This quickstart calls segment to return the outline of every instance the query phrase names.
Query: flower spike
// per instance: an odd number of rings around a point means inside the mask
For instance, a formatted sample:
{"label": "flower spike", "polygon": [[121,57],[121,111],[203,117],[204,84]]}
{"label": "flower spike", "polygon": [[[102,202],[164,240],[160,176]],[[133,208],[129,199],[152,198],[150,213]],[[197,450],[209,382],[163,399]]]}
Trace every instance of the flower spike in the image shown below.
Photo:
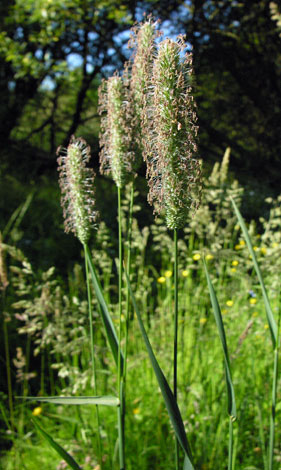
{"label": "flower spike", "polygon": [[82,244],[86,244],[90,236],[90,232],[93,225],[96,221],[98,213],[95,210],[94,187],[94,171],[86,166],[90,158],[90,148],[87,144],[84,139],[72,136],[67,149],[58,148],[57,153],[59,155],[58,160],[59,182],[62,194],[61,202],[63,209],[65,231],[68,232],[72,231],[79,239]]}

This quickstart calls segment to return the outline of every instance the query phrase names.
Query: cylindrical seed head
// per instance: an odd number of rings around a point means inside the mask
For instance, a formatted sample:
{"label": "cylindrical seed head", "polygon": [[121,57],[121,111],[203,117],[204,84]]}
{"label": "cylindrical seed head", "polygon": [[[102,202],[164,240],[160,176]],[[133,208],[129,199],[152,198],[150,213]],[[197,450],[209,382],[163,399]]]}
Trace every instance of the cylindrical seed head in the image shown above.
{"label": "cylindrical seed head", "polygon": [[82,244],[86,244],[89,238],[91,229],[97,218],[97,213],[95,210],[94,187],[94,171],[86,166],[90,158],[90,148],[82,138],[75,138],[73,135],[67,149],[58,148],[57,154],[60,155],[58,159],[59,182],[62,194],[61,202],[63,209],[65,231],[68,232],[72,231],[79,239]]}

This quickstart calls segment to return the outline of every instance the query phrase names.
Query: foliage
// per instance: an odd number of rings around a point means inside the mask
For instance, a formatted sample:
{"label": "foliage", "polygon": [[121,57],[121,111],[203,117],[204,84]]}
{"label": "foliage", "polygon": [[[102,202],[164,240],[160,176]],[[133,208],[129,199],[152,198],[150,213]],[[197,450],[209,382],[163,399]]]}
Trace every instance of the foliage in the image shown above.
{"label": "foliage", "polygon": [[[198,211],[196,224],[192,218],[189,229],[182,232],[180,243],[179,296],[180,330],[178,398],[197,468],[201,470],[213,469],[218,461],[224,466],[227,459],[227,443],[225,438],[227,422],[223,411],[226,407],[226,392],[223,380],[223,366],[221,349],[210,307],[206,281],[200,259],[204,254],[219,301],[226,334],[236,396],[239,433],[234,428],[234,453],[239,468],[255,467],[262,468],[266,452],[266,437],[269,431],[271,358],[271,342],[257,279],[239,228],[235,224],[229,196],[234,196],[237,203],[242,204],[243,189],[227,175],[227,151],[221,165],[214,166],[211,178],[205,177],[205,188],[202,211]],[[12,367],[20,382],[13,382],[14,394],[66,394],[91,395],[92,381],[89,362],[87,305],[85,301],[85,285],[81,267],[77,264],[70,274],[67,285],[59,280],[53,268],[42,274],[35,271],[22,253],[4,243],[9,284],[6,290],[6,310],[12,320],[8,324],[11,341],[22,347]],[[132,285],[147,331],[161,367],[171,382],[172,298],[171,257],[173,242],[169,232],[160,221],[140,229],[136,217],[133,222]],[[128,468],[161,468],[173,467],[169,420],[155,383],[138,329],[133,322],[129,331],[126,423]],[[65,409],[48,404],[41,405],[37,411],[40,425],[51,435],[87,470],[97,465],[97,445],[93,413],[89,407],[76,409],[72,414],[65,413]],[[264,228],[259,234],[253,222],[248,227],[270,296],[275,315],[278,307],[279,283],[279,268],[275,261],[280,250],[280,201],[270,201],[270,218],[262,221]],[[15,410],[16,422],[21,423],[18,438],[12,432],[3,436],[10,439],[11,450],[2,457],[3,466],[10,470],[17,469],[20,457],[28,470],[38,467],[38,440],[29,422],[30,407],[16,403]],[[117,278],[114,260],[113,236],[108,228],[102,223],[93,252],[104,288],[104,293],[113,316],[113,322],[118,321],[118,297],[116,287]],[[108,352],[99,318],[96,300],[93,295],[93,307],[97,364],[98,390],[104,394],[114,394],[114,364]],[[101,431],[105,469],[110,468],[116,436],[115,418],[110,411],[100,408]],[[40,461],[63,468],[59,461],[40,440]],[[278,468],[279,454],[280,430],[276,428],[275,464]],[[123,221],[128,210],[130,187],[123,203]],[[278,418],[280,411],[280,378],[276,412]],[[6,402],[2,401],[2,418]],[[4,411],[9,425],[8,413]],[[165,250],[168,254],[160,257]]]}

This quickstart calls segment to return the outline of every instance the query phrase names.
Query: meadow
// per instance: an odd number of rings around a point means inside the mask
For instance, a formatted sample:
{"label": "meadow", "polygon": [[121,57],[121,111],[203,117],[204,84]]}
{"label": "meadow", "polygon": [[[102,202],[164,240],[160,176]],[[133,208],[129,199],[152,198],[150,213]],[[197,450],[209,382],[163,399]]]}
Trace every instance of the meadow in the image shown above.
{"label": "meadow", "polygon": [[[178,360],[178,401],[197,469],[227,468],[228,442],[227,394],[224,376],[223,354],[212,309],[202,259],[204,255],[219,300],[230,356],[237,407],[237,419],[234,424],[234,469],[267,469],[274,356],[261,290],[251,258],[229,197],[234,197],[238,204],[243,200],[243,188],[227,174],[229,151],[221,165],[216,164],[211,175],[203,181],[205,188],[201,207],[179,236],[179,337]],[[55,266],[43,273],[36,273],[24,255],[14,247],[2,244],[1,257],[5,253],[9,283],[1,293],[13,298],[10,311],[5,313],[3,325],[7,345],[6,372],[12,384],[11,396],[1,396],[2,438],[7,449],[1,459],[2,469],[66,468],[66,464],[36,431],[31,421],[32,417],[87,470],[99,468],[97,428],[95,406],[67,406],[44,403],[27,403],[14,396],[93,396],[86,287],[83,266],[77,263],[65,283],[56,278]],[[129,308],[129,319],[125,433],[126,468],[174,468],[174,438],[167,411],[153,372],[132,307]],[[173,324],[173,239],[160,218],[149,227],[139,228],[136,215],[141,209],[136,195],[132,223],[131,282],[152,346],[168,381],[172,382]],[[268,200],[269,216],[257,224],[252,221],[248,226],[254,250],[261,268],[276,319],[279,311],[280,233],[280,199]],[[102,221],[91,249],[114,324],[118,325],[117,255],[113,256],[113,236]],[[114,395],[116,387],[115,365],[108,347],[94,290],[92,298],[96,363],[96,384],[98,395]],[[118,468],[116,409],[99,406],[99,420],[102,454],[102,469]],[[276,426],[273,468],[280,469],[280,427]],[[123,221],[129,216],[130,184],[122,205]],[[276,411],[276,421],[280,420],[280,378]],[[127,225],[123,223],[123,236],[127,237]],[[124,285],[124,309],[126,309],[126,289]]]}
{"label": "meadow", "polygon": [[[207,470],[215,469],[276,470],[281,465],[280,430],[277,424],[280,414],[280,381],[278,374],[280,307],[281,195],[275,200],[268,198],[265,216],[245,222],[241,214],[248,196],[229,172],[231,148],[227,148],[221,161],[208,173],[197,156],[197,114],[193,98],[192,53],[186,51],[185,37],[160,41],[156,22],[149,18],[132,30],[131,45],[135,52],[120,76],[117,72],[99,87],[99,111],[101,115],[100,172],[113,178],[112,205],[116,207],[117,234],[107,226],[96,206],[94,172],[89,165],[91,151],[84,139],[72,137],[66,149],[58,148],[58,167],[65,232],[73,232],[80,242],[81,256],[65,278],[57,274],[55,265],[44,271],[36,270],[16,244],[11,243],[13,231],[18,231],[27,210],[31,210],[31,195],[12,215],[1,236],[0,253],[1,292],[3,316],[4,359],[7,387],[1,397],[1,411],[3,447],[1,463],[4,470],[62,469],[70,467],[74,470],[144,469]],[[154,207],[155,221],[145,225],[142,211],[145,204],[135,187],[140,155],[147,165],[148,203]]]}

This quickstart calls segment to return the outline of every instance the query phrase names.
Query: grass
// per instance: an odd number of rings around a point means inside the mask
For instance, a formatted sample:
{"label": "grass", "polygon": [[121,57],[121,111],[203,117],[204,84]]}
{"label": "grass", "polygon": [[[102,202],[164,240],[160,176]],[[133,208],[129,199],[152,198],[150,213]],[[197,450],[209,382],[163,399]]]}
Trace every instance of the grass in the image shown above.
{"label": "grass", "polygon": [[[275,438],[273,445],[271,412],[273,372],[278,360],[273,354],[272,341],[261,289],[254,267],[233,211],[229,195],[237,195],[239,188],[230,181],[223,189],[219,183],[207,189],[201,209],[189,225],[188,230],[179,232],[178,249],[178,337],[177,400],[192,453],[196,470],[229,469],[228,443],[229,429],[223,353],[211,304],[202,261],[203,255],[219,302],[227,343],[237,409],[237,422],[233,428],[232,450],[233,454],[232,469],[251,470],[268,470],[270,448],[274,447],[272,469],[279,470],[281,453],[281,431],[277,424],[280,418],[280,378],[276,377]],[[3,245],[8,262],[9,285],[6,290],[4,310],[11,316],[17,313],[18,319],[8,323],[10,364],[14,401],[13,416],[10,412],[8,396],[1,396],[3,450],[1,455],[0,468],[7,470],[50,468],[65,468],[59,456],[48,445],[32,425],[33,409],[41,409],[36,419],[42,429],[75,458],[83,470],[99,469],[99,443],[95,405],[67,407],[48,403],[23,403],[14,397],[20,395],[37,395],[43,388],[45,395],[92,396],[94,387],[92,370],[86,285],[82,267],[76,265],[66,285],[59,280],[54,270],[37,274],[21,254],[8,245]],[[126,469],[175,469],[173,429],[132,308],[130,308],[127,350],[125,435]],[[157,223],[142,231],[134,218],[132,224],[131,277],[132,288],[141,317],[157,360],[169,384],[173,385],[174,326],[173,235]],[[278,256],[281,246],[276,240],[276,215],[274,211],[259,233],[252,223],[248,225],[254,252],[257,256],[273,314],[277,322],[279,306],[279,273]],[[113,335],[108,345],[95,289],[91,289],[91,300],[94,329],[93,347],[96,369],[96,388],[100,396],[116,396],[118,351]],[[93,249],[93,259],[102,284],[107,305],[102,309],[105,323],[108,309],[117,332],[120,319],[118,300],[118,277],[110,250]],[[103,470],[118,469],[118,429],[115,409],[99,405],[99,419]],[[98,246],[110,246],[110,236],[102,225]],[[26,362],[15,361],[14,346],[26,348],[23,352]],[[126,281],[123,277],[122,311],[127,312]],[[224,191],[227,205],[216,207],[219,191]],[[122,208],[122,218],[126,218],[130,209],[128,204]],[[121,314],[121,324],[124,332],[127,318]],[[183,453],[180,449],[180,469],[183,463]],[[27,376],[36,371],[36,378]],[[26,345],[30,341],[29,357]],[[110,349],[115,350],[115,360]]]}

